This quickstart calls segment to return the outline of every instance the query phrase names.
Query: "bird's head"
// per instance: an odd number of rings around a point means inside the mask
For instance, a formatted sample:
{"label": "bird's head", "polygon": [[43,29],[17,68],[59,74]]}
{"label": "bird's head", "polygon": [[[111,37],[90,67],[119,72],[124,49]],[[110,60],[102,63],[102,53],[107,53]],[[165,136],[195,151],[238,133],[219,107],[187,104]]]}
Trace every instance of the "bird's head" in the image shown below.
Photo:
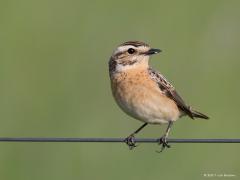
{"label": "bird's head", "polygon": [[150,48],[151,47],[147,44],[143,42],[137,41],[128,41],[118,46],[114,52],[113,53],[109,61],[109,71],[112,72],[123,72],[126,70],[134,68],[147,68],[148,66],[149,57],[162,51],[160,49],[156,49]]}

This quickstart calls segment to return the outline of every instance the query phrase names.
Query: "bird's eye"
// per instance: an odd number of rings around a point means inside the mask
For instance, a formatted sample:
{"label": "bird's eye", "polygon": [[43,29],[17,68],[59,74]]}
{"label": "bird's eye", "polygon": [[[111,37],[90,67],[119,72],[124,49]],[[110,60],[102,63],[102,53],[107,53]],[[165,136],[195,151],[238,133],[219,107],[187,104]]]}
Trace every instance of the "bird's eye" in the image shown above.
{"label": "bird's eye", "polygon": [[128,51],[129,54],[132,54],[136,51],[132,48],[129,48]]}

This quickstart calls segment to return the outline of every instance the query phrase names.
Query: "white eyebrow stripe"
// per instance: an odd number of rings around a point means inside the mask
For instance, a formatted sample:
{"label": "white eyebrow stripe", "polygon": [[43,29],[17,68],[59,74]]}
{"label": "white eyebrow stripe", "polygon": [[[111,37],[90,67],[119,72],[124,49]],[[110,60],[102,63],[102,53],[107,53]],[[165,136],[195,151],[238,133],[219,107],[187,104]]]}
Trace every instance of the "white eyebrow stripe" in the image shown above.
{"label": "white eyebrow stripe", "polygon": [[120,46],[114,51],[113,55],[115,55],[120,54],[125,52],[130,48],[132,48],[138,51],[144,51],[142,52],[149,50],[149,47],[145,46],[142,46],[136,47],[132,45],[123,45],[125,46]]}
{"label": "white eyebrow stripe", "polygon": [[131,45],[126,45],[128,46],[122,46],[118,47],[116,51],[115,50],[115,54],[119,53],[120,52],[124,52],[130,48],[136,49],[134,48],[137,48]]}

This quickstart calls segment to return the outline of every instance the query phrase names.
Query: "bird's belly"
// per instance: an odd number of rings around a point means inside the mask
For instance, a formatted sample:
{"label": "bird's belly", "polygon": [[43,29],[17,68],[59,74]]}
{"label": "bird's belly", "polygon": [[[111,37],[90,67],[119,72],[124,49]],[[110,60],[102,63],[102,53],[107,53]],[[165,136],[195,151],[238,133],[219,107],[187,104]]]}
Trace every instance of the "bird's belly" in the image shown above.
{"label": "bird's belly", "polygon": [[115,99],[120,108],[129,115],[139,120],[152,124],[159,124],[166,123],[170,121],[176,121],[180,114],[176,104],[170,99],[163,94],[157,86],[149,84],[144,83],[140,83],[136,84],[132,83],[127,85],[120,85],[113,91]]}

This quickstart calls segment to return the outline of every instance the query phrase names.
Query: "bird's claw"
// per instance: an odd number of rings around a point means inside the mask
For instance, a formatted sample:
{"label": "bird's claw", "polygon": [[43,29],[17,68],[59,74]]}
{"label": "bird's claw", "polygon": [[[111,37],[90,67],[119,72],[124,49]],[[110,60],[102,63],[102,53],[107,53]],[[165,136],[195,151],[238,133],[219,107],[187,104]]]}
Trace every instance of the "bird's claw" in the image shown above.
{"label": "bird's claw", "polygon": [[168,144],[167,139],[167,138],[168,137],[164,136],[160,138],[159,141],[159,145],[161,145],[161,150],[156,152],[162,152],[165,148],[169,148],[172,147]]}
{"label": "bird's claw", "polygon": [[128,146],[130,150],[131,150],[136,147],[137,147],[136,142],[135,144],[135,139],[134,134],[131,134],[131,135],[127,137],[124,141]]}

